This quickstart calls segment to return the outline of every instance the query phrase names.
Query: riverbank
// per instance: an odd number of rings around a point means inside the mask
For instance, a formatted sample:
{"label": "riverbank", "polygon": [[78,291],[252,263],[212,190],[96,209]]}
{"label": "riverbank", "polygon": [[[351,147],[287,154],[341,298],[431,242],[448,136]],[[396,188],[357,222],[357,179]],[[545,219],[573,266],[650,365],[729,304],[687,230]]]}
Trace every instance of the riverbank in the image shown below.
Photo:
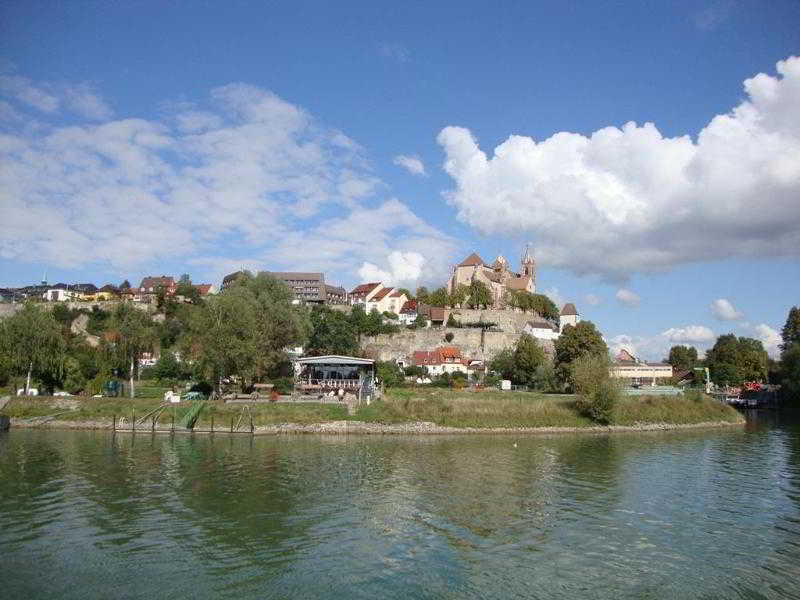
{"label": "riverbank", "polygon": [[[559,433],[648,431],[741,425],[745,420],[735,409],[706,397],[696,400],[679,397],[640,397],[623,399],[616,408],[611,425],[599,425],[580,413],[573,396],[489,391],[473,392],[442,390],[401,390],[387,392],[385,399],[360,408],[355,415],[349,416],[344,405],[313,403],[284,403],[251,405],[245,410],[241,404],[210,404],[201,414],[195,426],[195,433],[252,432],[258,434],[306,433],[347,434]],[[180,418],[187,409],[185,405],[172,405],[152,416],[148,414],[163,403],[158,399],[69,398],[13,398],[1,412],[12,418],[12,427],[29,427],[59,429],[111,429],[130,430],[132,421],[137,421],[136,430],[162,432],[179,431]]]}

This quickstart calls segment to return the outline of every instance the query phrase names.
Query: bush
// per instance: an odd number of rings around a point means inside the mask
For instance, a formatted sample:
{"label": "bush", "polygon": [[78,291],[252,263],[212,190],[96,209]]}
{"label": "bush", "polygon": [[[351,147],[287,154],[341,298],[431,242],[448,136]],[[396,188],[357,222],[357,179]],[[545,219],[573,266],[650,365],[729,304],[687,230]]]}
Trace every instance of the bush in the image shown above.
{"label": "bush", "polygon": [[614,410],[621,397],[620,382],[612,379],[609,370],[609,361],[607,356],[596,354],[587,354],[573,361],[571,368],[571,378],[574,389],[578,397],[576,403],[579,411],[596,422],[603,424],[610,424],[613,420]]}
{"label": "bush", "polygon": [[451,343],[454,338],[454,334],[452,332],[448,332],[445,336],[445,340],[449,343],[450,341]]}

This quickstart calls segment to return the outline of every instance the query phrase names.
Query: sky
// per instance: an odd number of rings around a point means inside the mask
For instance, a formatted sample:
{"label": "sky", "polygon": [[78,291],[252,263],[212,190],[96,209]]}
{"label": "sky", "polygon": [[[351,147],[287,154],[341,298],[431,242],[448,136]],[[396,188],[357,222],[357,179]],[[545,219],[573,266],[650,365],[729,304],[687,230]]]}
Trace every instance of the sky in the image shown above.
{"label": "sky", "polygon": [[348,286],[381,279],[388,285],[437,287],[445,283],[454,265],[475,250],[488,263],[502,253],[516,268],[527,243],[537,259],[537,289],[561,304],[570,301],[601,330],[613,351],[623,346],[645,359],[662,359],[672,344],[693,344],[703,353],[724,332],[758,338],[774,357],[788,310],[800,299],[800,2],[769,1],[559,3],[205,2],[4,2],[0,13],[0,287],[37,283],[45,273],[49,282],[137,283],[145,275],[190,273],[195,282],[215,282],[236,269],[325,271],[327,282]]}

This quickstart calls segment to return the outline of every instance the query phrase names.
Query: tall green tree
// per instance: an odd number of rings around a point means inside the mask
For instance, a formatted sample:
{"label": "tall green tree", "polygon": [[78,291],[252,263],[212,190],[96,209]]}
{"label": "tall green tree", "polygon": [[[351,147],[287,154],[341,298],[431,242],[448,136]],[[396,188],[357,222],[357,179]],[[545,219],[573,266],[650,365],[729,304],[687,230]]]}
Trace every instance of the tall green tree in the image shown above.
{"label": "tall green tree", "polygon": [[733,334],[727,334],[718,337],[713,347],[707,351],[705,362],[709,369],[712,381],[721,385],[739,385],[746,381],[766,381],[768,373],[768,357],[761,341],[745,337],[738,337]]}
{"label": "tall green tree", "polygon": [[472,308],[486,307],[492,304],[492,294],[488,287],[482,282],[477,280],[473,280],[468,287],[468,295],[467,304]]}
{"label": "tall green tree", "polygon": [[513,373],[515,382],[522,385],[533,385],[536,379],[538,369],[546,362],[547,358],[542,347],[538,345],[534,338],[526,334],[522,334],[518,340],[513,355]]}
{"label": "tall green tree", "polygon": [[428,302],[429,291],[428,291],[427,287],[423,286],[419,286],[416,291],[416,298],[419,303],[427,304]]}
{"label": "tall green tree", "polygon": [[129,390],[131,399],[135,397],[135,377],[138,365],[138,361],[144,352],[152,350],[156,339],[156,330],[150,316],[142,310],[134,308],[127,302],[119,305],[113,314],[112,321],[110,328],[113,332],[114,348],[117,355],[126,361],[128,368],[130,386]]}
{"label": "tall green tree", "polygon": [[458,284],[449,295],[448,303],[454,307],[458,306],[462,306],[466,301],[469,295],[469,288],[462,284]]}
{"label": "tall green tree", "polygon": [[339,355],[356,355],[359,350],[359,341],[358,332],[353,322],[343,313],[323,306],[315,308],[311,311],[311,334],[307,349],[307,354],[318,355],[334,354]]}
{"label": "tall green tree", "polygon": [[788,349],[793,344],[800,344],[800,308],[793,306],[789,311],[786,322],[781,332],[782,336],[782,342],[781,349],[784,350]]}
{"label": "tall green tree", "polygon": [[60,379],[63,373],[66,350],[66,343],[62,333],[62,328],[51,313],[31,303],[26,303],[20,311],[0,321],[0,353],[6,357],[6,364],[12,375],[25,375],[25,395],[30,391],[32,377],[48,379]]}
{"label": "tall green tree", "polygon": [[571,365],[577,358],[587,355],[596,355],[607,356],[608,348],[600,333],[591,321],[582,321],[575,325],[566,325],[558,339],[554,341],[555,353],[555,367],[557,376],[562,383],[569,384],[571,380]]}
{"label": "tall green tree", "polygon": [[675,370],[691,370],[698,364],[698,357],[697,350],[694,346],[679,345],[671,347],[667,361]]}
{"label": "tall green tree", "polygon": [[444,307],[448,306],[450,300],[449,295],[445,287],[441,287],[436,290],[428,295],[426,303],[432,306],[440,307]]}

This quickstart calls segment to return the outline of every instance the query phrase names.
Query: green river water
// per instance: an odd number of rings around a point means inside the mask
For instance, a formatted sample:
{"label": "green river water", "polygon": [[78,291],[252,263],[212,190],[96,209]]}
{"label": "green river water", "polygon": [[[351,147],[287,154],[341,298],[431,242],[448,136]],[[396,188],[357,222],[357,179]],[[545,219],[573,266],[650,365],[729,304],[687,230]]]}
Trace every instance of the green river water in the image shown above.
{"label": "green river water", "polygon": [[533,436],[239,436],[116,434],[106,432],[14,430],[0,438],[0,598],[598,598],[800,598],[800,418],[754,412],[747,427],[688,432],[601,435]]}

